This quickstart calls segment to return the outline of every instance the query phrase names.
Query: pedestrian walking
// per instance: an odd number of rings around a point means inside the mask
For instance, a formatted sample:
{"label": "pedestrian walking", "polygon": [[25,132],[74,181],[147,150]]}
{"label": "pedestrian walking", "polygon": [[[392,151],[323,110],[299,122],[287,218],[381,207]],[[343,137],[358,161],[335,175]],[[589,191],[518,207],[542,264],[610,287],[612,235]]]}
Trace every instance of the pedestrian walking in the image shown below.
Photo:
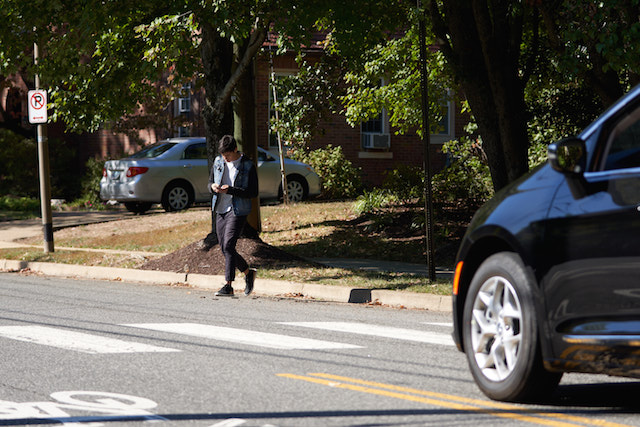
{"label": "pedestrian walking", "polygon": [[213,193],[212,206],[216,219],[216,231],[220,247],[225,259],[225,276],[226,284],[214,295],[219,296],[232,296],[234,293],[232,284],[235,279],[236,269],[245,274],[245,285],[244,294],[248,295],[253,291],[256,274],[256,268],[250,268],[246,261],[236,250],[237,241],[245,224],[252,207],[252,199],[258,196],[258,181],[256,167],[251,160],[238,151],[235,139],[230,135],[224,135],[218,143],[218,155],[215,160],[209,178],[209,189]]}

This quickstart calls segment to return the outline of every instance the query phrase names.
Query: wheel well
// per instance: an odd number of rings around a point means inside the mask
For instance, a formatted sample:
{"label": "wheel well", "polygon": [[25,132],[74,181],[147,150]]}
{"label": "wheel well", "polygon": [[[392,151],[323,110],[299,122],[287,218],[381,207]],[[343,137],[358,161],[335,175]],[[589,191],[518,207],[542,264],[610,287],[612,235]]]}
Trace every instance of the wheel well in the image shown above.
{"label": "wheel well", "polygon": [[[464,260],[463,270],[459,280],[458,291],[455,301],[456,303],[454,314],[457,318],[457,324],[462,325],[463,310],[469,288],[474,275],[477,270],[484,260],[496,253],[506,251],[514,252],[514,249],[508,243],[501,239],[496,237],[487,237],[478,241],[472,246]],[[462,329],[460,326],[457,331],[458,335],[458,341],[462,346]]]}
{"label": "wheel well", "polygon": [[175,179],[166,184],[166,185],[163,191],[163,198],[169,188],[176,184],[181,185],[188,191],[191,198],[192,199],[196,198],[195,197],[195,192],[193,188],[193,187],[189,181],[182,179]]}

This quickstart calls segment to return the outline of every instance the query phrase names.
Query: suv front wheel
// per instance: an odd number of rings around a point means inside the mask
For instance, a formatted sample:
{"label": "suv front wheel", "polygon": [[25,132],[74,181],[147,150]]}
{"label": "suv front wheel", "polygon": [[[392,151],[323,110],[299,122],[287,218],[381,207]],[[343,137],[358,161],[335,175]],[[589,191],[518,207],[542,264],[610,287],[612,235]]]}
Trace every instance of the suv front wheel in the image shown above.
{"label": "suv front wheel", "polygon": [[479,388],[490,398],[505,401],[524,401],[537,400],[556,387],[562,375],[546,371],[543,366],[539,340],[539,323],[534,306],[533,297],[533,282],[527,273],[521,258],[516,253],[503,252],[492,255],[483,262],[473,277],[465,303],[463,317],[463,343],[470,369]]}

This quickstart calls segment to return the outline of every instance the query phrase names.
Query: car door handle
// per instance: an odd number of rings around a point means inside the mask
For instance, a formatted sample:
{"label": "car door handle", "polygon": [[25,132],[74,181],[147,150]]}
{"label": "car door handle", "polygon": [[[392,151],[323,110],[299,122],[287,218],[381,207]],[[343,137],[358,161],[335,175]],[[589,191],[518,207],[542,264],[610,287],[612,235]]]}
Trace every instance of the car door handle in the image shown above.
{"label": "car door handle", "polygon": [[183,168],[187,168],[191,169],[192,167],[192,165],[191,164],[190,164],[183,165]]}

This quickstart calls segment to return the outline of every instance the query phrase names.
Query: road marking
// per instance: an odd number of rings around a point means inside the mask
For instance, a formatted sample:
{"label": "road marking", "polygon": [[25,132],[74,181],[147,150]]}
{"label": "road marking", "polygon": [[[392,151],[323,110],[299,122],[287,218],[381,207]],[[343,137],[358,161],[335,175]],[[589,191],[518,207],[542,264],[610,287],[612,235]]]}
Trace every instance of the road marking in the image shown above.
{"label": "road marking", "polygon": [[246,423],[246,420],[235,418],[231,418],[212,425],[209,427],[236,427]]}
{"label": "road marking", "polygon": [[127,353],[150,352],[176,352],[180,350],[155,346],[99,336],[67,330],[33,325],[35,326],[0,326],[0,337],[10,338],[16,340],[93,354],[106,353]]}
{"label": "road marking", "polygon": [[[59,421],[55,424],[71,425],[102,426],[102,422],[125,421],[169,421],[165,418],[154,414],[150,410],[157,407],[157,403],[145,398],[134,396],[114,393],[94,391],[63,391],[50,394],[53,401],[17,402],[0,400],[0,425],[19,425],[26,424],[44,424],[48,424]],[[87,411],[91,415],[86,415]]]}
{"label": "road marking", "polygon": [[124,326],[174,333],[210,339],[277,349],[300,349],[311,350],[334,349],[349,349],[362,348],[362,346],[297,337],[241,329],[190,323],[150,323],[148,324],[128,324]]}
{"label": "road marking", "polygon": [[400,328],[377,325],[370,325],[362,323],[342,322],[281,322],[282,324],[296,326],[326,330],[359,334],[420,342],[441,345],[454,345],[452,338],[449,334],[418,330]]}
{"label": "road marking", "polygon": [[451,322],[420,322],[423,324],[435,326],[452,327],[453,327],[453,323]]}
{"label": "road marking", "polygon": [[411,401],[463,411],[483,414],[541,425],[557,427],[575,427],[587,425],[606,427],[632,427],[627,425],[599,419],[595,419],[553,412],[537,411],[524,407],[498,402],[477,399],[393,385],[322,373],[310,373],[305,376],[285,373],[275,375],[281,377],[305,381],[322,385]]}

